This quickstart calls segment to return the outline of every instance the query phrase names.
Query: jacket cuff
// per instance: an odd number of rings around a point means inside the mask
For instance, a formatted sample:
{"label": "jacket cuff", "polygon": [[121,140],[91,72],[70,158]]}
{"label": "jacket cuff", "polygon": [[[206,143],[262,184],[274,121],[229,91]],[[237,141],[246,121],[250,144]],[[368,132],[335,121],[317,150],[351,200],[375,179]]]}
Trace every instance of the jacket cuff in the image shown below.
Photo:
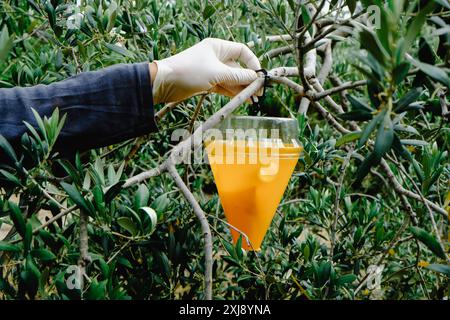
{"label": "jacket cuff", "polygon": [[[151,76],[149,66],[149,62],[145,62],[141,63],[135,63],[136,68],[138,83],[138,87],[140,98],[140,112],[142,116],[146,119],[147,128],[141,128],[148,132],[149,126],[151,132],[158,131],[158,129],[155,118],[154,104],[153,99],[152,87]],[[138,132],[139,134],[142,132]]]}

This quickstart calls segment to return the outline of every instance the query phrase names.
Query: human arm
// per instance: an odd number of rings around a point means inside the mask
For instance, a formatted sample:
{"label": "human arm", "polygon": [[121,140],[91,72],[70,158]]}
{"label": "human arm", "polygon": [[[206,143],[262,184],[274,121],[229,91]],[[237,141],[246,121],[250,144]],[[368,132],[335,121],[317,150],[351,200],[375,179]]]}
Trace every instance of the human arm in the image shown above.
{"label": "human arm", "polygon": [[[189,48],[171,57],[149,63],[118,65],[93,72],[85,72],[66,80],[49,85],[41,85],[25,88],[0,89],[0,133],[15,145],[19,144],[21,135],[26,131],[25,121],[36,127],[36,123],[31,108],[35,109],[42,116],[49,116],[57,106],[61,113],[67,113],[67,120],[54,149],[64,155],[83,150],[105,146],[148,133],[156,130],[153,104],[184,100],[202,91],[208,91],[230,96],[237,94],[257,77],[255,70],[260,69],[259,61],[249,48],[242,44],[219,39],[208,38]],[[240,60],[247,68],[237,64]]]}
{"label": "human arm", "polygon": [[23,120],[36,127],[36,123],[31,108],[35,109],[41,116],[50,116],[57,106],[62,114],[67,113],[66,122],[59,137],[55,150],[63,154],[70,154],[77,150],[85,150],[112,144],[157,130],[155,123],[149,64],[145,63],[121,64],[92,72],[85,72],[78,75],[56,83],[23,88],[19,87],[7,89],[0,89],[0,132],[12,145],[17,145],[22,135],[27,130]]}

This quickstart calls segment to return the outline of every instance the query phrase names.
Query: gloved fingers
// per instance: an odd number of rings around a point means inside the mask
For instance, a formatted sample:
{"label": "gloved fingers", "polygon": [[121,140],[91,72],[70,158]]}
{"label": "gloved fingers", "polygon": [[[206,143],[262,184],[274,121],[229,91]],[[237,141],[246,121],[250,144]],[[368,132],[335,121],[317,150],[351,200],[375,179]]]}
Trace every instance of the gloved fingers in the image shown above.
{"label": "gloved fingers", "polygon": [[[225,64],[230,67],[238,68],[242,68],[240,64],[235,61],[231,60],[225,63]],[[263,92],[263,91],[262,87],[261,89],[257,91],[253,97],[253,98],[257,103],[258,99],[258,96],[262,96]]]}
{"label": "gloved fingers", "polygon": [[[250,69],[238,68],[231,67],[224,65],[224,69],[217,75],[217,83],[223,87],[234,87],[239,86],[241,88],[233,94],[233,96],[243,90],[247,85],[251,83],[257,79],[257,75],[255,71]],[[257,101],[257,95],[262,95],[262,91],[260,94],[259,91],[254,95],[253,99]]]}
{"label": "gloved fingers", "polygon": [[222,87],[227,90],[229,92],[234,96],[238,94],[244,89],[247,87],[244,85],[232,85],[230,86],[226,85]]}
{"label": "gloved fingers", "polygon": [[223,63],[230,67],[237,68],[242,68],[242,67],[239,63],[234,60],[230,60]]}
{"label": "gloved fingers", "polygon": [[227,86],[238,85],[247,85],[251,83],[257,79],[257,74],[254,70],[242,68],[230,67],[224,64],[222,69],[217,73],[215,78],[216,84],[227,85]]}
{"label": "gloved fingers", "polygon": [[235,94],[227,88],[221,85],[215,85],[211,90],[212,92],[229,97],[234,97]]}
{"label": "gloved fingers", "polygon": [[255,70],[262,69],[259,61],[255,54],[245,44],[236,42],[229,41],[221,39],[210,39],[211,42],[219,60],[224,63],[230,60],[240,61],[245,64],[248,68]]}
{"label": "gloved fingers", "polygon": [[[227,86],[217,85],[211,89],[211,91],[228,97],[232,98],[241,92],[247,86],[242,85],[232,86]],[[252,103],[251,99],[249,99],[245,100],[249,103]]]}

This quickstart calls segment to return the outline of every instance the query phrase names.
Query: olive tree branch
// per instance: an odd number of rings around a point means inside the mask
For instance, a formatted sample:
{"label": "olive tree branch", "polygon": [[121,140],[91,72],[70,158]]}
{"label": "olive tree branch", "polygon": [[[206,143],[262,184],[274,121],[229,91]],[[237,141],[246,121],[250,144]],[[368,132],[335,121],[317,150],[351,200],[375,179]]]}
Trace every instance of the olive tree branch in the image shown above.
{"label": "olive tree branch", "polygon": [[190,155],[190,149],[197,147],[202,143],[201,139],[194,139],[194,137],[201,135],[207,130],[215,126],[262,87],[264,83],[264,77],[259,77],[238,95],[233,98],[222,108],[212,116],[201,126],[195,130],[193,134],[172,149],[168,157],[156,168],[141,173],[126,180],[124,187],[129,187],[139,183],[147,179],[161,174],[162,172],[167,171],[193,209],[195,214],[199,220],[201,225],[204,239],[205,267],[205,281],[204,296],[207,300],[212,299],[212,234],[206,216],[192,193],[183,181],[176,170],[175,165],[181,161],[186,159],[186,155]]}
{"label": "olive tree branch", "polygon": [[[446,252],[445,247],[443,243],[442,242],[440,234],[435,220],[433,212],[430,207],[430,206],[427,201],[420,189],[412,178],[407,172],[402,163],[397,163],[398,167],[399,165],[400,172],[404,174],[412,184],[417,193],[421,198],[427,209],[428,214],[432,223],[433,230],[436,236],[436,238],[443,252]],[[447,261],[450,265],[450,258],[448,257],[447,256]]]}
{"label": "olive tree branch", "polygon": [[93,261],[88,252],[89,248],[88,241],[88,232],[87,228],[88,224],[88,215],[84,210],[80,210],[79,219],[79,246],[80,256],[78,260],[78,266],[80,274],[81,285],[81,292],[83,292],[84,282],[85,277],[88,279],[86,272],[86,265]]}
{"label": "olive tree branch", "polygon": [[200,222],[204,240],[205,268],[204,280],[205,292],[205,300],[212,300],[212,269],[213,263],[212,240],[212,236],[209,224],[204,212],[195,198],[178,173],[174,165],[167,166],[167,170],[169,174],[173,179],[175,183],[178,187],[188,202],[191,206],[195,214]]}
{"label": "olive tree branch", "polygon": [[[442,208],[438,205],[431,201],[411,191],[404,188],[399,182],[390,168],[385,159],[382,159],[380,164],[382,169],[386,173],[388,180],[393,184],[391,185],[398,194],[425,203],[438,213],[444,216],[447,216],[447,212]],[[340,132],[344,134],[350,133],[351,131],[342,126],[330,112],[329,112],[316,101],[311,102],[314,106],[324,118]],[[296,86],[290,85],[289,87],[295,90],[300,94],[304,94],[304,89],[300,86]],[[341,87],[342,91],[348,89],[352,85],[346,84]],[[358,81],[353,84],[355,87],[363,85],[362,81]],[[355,129],[360,130],[359,126],[355,126]],[[314,93],[308,92],[309,95],[313,94],[313,95],[318,93]],[[333,91],[334,94],[340,91]],[[402,199],[402,202],[405,203],[405,199]],[[410,208],[409,203],[406,207]],[[322,94],[321,98],[326,96]],[[411,212],[411,209],[406,211]]]}
{"label": "olive tree branch", "polygon": [[319,92],[314,94],[313,98],[317,100],[319,100],[328,96],[345,91],[350,89],[354,89],[358,87],[364,86],[368,83],[367,82],[366,80],[361,80],[352,82],[351,81],[343,83],[341,85],[333,87],[333,88]]}
{"label": "olive tree branch", "polygon": [[256,42],[254,41],[247,42],[246,45],[250,48],[252,48],[263,43],[264,42],[286,42],[292,40],[292,36],[289,34],[284,34],[282,35],[271,35],[267,36],[263,39],[257,39]]}
{"label": "olive tree branch", "polygon": [[331,228],[330,243],[331,241],[330,250],[330,257],[331,261],[333,261],[335,242],[336,244],[336,231],[338,222],[339,214],[339,205],[341,196],[341,192],[347,168],[350,163],[351,157],[354,150],[352,146],[347,154],[347,155],[341,167],[339,180],[338,185],[336,189],[336,193],[334,207],[334,214]]}
{"label": "olive tree branch", "polygon": [[407,197],[421,202],[429,206],[438,213],[443,216],[447,217],[447,211],[442,208],[438,205],[431,201],[403,187],[398,181],[395,177],[393,173],[385,159],[382,159],[380,165],[383,170],[386,174],[388,179],[392,184],[391,186],[393,187],[395,191],[401,195],[407,196]]}

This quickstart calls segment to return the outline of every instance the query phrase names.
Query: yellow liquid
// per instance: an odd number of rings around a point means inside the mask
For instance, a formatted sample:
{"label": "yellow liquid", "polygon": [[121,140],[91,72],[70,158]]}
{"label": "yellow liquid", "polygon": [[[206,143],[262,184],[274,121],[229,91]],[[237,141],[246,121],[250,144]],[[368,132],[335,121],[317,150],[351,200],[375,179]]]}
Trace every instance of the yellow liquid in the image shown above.
{"label": "yellow liquid", "polygon": [[[281,145],[272,143],[264,144],[259,141],[252,146],[242,141],[228,141],[218,140],[206,143],[206,147],[210,164],[223,208],[229,224],[246,234],[251,244],[250,246],[243,235],[242,247],[247,250],[259,250],[264,237],[268,229],[294,169],[301,151],[301,146]],[[234,243],[238,240],[240,233],[230,227]]]}

